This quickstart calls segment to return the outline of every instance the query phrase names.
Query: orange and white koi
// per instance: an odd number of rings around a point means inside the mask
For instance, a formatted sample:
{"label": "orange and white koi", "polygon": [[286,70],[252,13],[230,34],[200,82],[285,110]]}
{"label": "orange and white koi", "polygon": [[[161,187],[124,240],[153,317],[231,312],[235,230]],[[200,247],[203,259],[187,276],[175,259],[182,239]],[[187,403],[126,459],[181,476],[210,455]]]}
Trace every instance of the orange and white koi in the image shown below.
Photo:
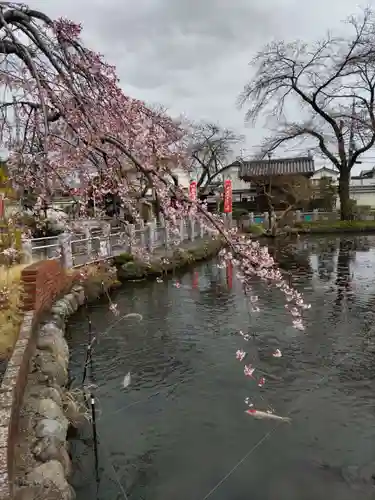
{"label": "orange and white koi", "polygon": [[265,412],[263,411],[250,408],[250,409],[246,410],[246,413],[256,419],[267,419],[281,421],[288,423],[291,423],[291,419],[288,417],[283,417],[267,411]]}

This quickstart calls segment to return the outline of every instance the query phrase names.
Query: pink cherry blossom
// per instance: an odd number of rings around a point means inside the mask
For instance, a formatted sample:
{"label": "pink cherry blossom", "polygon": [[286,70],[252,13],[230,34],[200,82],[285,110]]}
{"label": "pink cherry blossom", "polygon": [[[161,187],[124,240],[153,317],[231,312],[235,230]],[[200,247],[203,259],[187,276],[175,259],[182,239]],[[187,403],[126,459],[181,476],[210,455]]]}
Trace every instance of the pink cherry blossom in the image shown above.
{"label": "pink cherry blossom", "polygon": [[258,382],[258,386],[261,387],[263,387],[266,381],[264,377],[261,377]]}
{"label": "pink cherry blossom", "polygon": [[236,355],[236,359],[237,359],[242,362],[246,355],[246,352],[242,350],[237,350]]}
{"label": "pink cherry blossom", "polygon": [[254,368],[250,365],[245,365],[244,370],[244,372],[245,376],[252,377],[255,370],[255,368]]}

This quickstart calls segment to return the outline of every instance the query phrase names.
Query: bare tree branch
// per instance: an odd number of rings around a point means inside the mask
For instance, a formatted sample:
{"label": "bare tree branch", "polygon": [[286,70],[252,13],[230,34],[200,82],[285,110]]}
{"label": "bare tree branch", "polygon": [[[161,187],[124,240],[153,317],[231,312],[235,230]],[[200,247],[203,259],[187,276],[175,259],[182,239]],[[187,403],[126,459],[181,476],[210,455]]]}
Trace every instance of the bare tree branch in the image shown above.
{"label": "bare tree branch", "polygon": [[[239,99],[239,106],[247,106],[246,119],[254,123],[266,112],[273,135],[261,145],[261,153],[266,154],[286,145],[305,139],[336,167],[340,173],[339,189],[341,206],[341,216],[345,219],[350,217],[349,182],[351,169],[364,153],[374,146],[375,142],[375,45],[375,16],[371,10],[365,9],[361,16],[348,18],[347,23],[351,26],[353,34],[348,38],[328,36],[325,40],[317,42],[311,46],[301,42],[273,42],[260,51],[251,63],[257,69],[255,77],[245,87]],[[301,120],[291,119],[295,104],[299,104]]]}
{"label": "bare tree branch", "polygon": [[234,153],[234,148],[244,140],[243,136],[237,134],[233,131],[229,129],[223,129],[216,124],[204,122],[193,126],[193,132],[191,138],[190,149],[192,162],[191,168],[197,172],[198,176],[197,186],[201,193],[205,192],[210,184],[219,178],[220,175],[227,170]]}

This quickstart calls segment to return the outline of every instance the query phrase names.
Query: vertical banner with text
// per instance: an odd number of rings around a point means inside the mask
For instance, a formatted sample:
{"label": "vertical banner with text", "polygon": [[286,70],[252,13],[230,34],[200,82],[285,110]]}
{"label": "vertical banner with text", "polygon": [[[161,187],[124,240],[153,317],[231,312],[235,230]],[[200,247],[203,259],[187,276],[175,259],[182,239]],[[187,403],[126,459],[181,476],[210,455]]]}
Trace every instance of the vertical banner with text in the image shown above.
{"label": "vertical banner with text", "polygon": [[190,184],[189,192],[190,198],[192,201],[196,201],[197,199],[197,182],[195,181],[191,181]]}
{"label": "vertical banner with text", "polygon": [[224,181],[224,213],[232,213],[232,181],[228,179]]}

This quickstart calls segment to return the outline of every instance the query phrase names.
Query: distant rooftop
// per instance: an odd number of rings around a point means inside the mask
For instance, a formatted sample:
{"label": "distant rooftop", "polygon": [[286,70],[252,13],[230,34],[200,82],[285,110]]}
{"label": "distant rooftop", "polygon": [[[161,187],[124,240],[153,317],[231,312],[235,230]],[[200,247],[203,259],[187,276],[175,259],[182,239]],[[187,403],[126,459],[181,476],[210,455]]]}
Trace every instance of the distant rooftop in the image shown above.
{"label": "distant rooftop", "polygon": [[264,160],[237,161],[234,165],[239,165],[239,178],[242,179],[267,176],[288,175],[313,175],[315,171],[314,161],[312,157],[307,156],[305,157],[283,158],[268,159]]}
{"label": "distant rooftop", "polygon": [[360,178],[364,178],[373,177],[375,169],[375,167],[371,168],[373,169],[363,170],[361,171],[359,175]]}

